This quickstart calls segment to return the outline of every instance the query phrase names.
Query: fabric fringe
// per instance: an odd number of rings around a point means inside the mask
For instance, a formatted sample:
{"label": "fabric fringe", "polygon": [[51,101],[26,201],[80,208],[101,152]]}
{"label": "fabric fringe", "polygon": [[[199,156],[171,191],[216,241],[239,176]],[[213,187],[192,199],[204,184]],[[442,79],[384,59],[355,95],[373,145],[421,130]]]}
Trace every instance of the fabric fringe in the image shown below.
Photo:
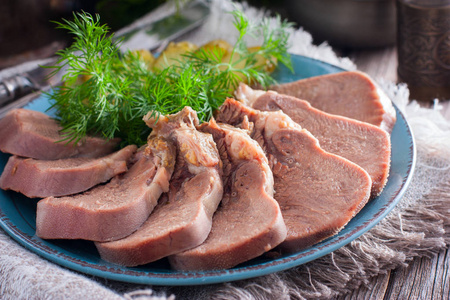
{"label": "fabric fringe", "polygon": [[[407,118],[415,137],[417,148],[417,161],[415,173],[409,188],[395,209],[375,227],[354,241],[330,254],[306,264],[284,271],[257,278],[213,285],[185,287],[161,287],[131,284],[83,276],[52,264],[21,247],[4,234],[0,234],[0,273],[9,275],[0,277],[0,299],[80,299],[84,298],[95,299],[160,300],[165,299],[221,299],[250,299],[332,299],[340,297],[361,286],[370,287],[378,283],[373,279],[397,267],[406,266],[413,258],[421,256],[431,256],[450,244],[450,124],[440,113],[441,108],[438,102],[430,109],[421,107],[416,101],[409,102],[409,92],[406,86],[380,80],[379,84]],[[200,44],[219,37],[233,42],[236,32],[223,29],[220,24],[231,23],[231,15],[223,12],[232,10],[236,7],[242,9],[251,20],[259,20],[271,12],[258,10],[244,3],[233,3],[229,0],[212,0],[212,16],[200,30],[182,38]],[[314,58],[352,70],[357,68],[350,59],[338,57],[327,43],[312,45],[312,36],[301,28],[292,32],[290,52]],[[151,14],[164,16],[173,8],[163,7],[163,10],[156,11]]]}
{"label": "fabric fringe", "polygon": [[[95,293],[90,294],[88,298],[101,300],[106,299],[115,300],[123,299],[120,295],[107,288],[98,285],[98,283],[83,276],[55,265],[26,250],[5,235],[0,235],[0,275],[0,299],[6,300],[27,299],[82,299],[86,298],[86,291],[95,291]],[[59,294],[59,298],[55,296]]]}
{"label": "fabric fringe", "polygon": [[[285,271],[257,278],[235,282],[199,287],[184,287],[164,288],[160,290],[177,295],[177,299],[215,299],[219,300],[238,299],[331,299],[344,295],[361,286],[370,287],[377,283],[373,279],[388,272],[393,269],[406,266],[414,257],[434,255],[450,242],[450,186],[449,182],[450,156],[450,145],[449,122],[440,114],[438,102],[432,109],[422,107],[415,101],[409,103],[409,90],[405,84],[396,84],[377,78],[378,83],[407,118],[415,137],[418,155],[415,174],[409,188],[396,208],[376,226],[356,240],[332,253],[307,264]],[[312,36],[300,29],[292,33],[292,46],[290,52],[322,60],[353,71],[356,67],[349,59],[337,57],[330,47],[325,43],[318,46],[312,45]],[[254,16],[255,11],[245,11],[247,15]]]}
{"label": "fabric fringe", "polygon": [[405,209],[396,209],[386,218],[372,229],[356,240],[332,253],[307,264],[285,271],[258,278],[204,287],[173,288],[165,290],[176,295],[184,295],[176,299],[213,299],[217,300],[242,299],[329,299],[344,295],[363,285],[369,288],[372,283],[371,279],[399,267],[406,267],[410,261],[416,257],[433,256],[450,242],[450,184],[446,182],[431,190],[422,200]]}

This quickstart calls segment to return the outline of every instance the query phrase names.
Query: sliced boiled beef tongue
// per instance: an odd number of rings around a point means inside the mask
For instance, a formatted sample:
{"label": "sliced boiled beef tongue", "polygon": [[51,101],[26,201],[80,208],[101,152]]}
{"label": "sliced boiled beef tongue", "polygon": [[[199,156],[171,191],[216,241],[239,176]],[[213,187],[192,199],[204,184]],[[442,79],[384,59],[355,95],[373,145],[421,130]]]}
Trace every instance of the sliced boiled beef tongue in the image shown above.
{"label": "sliced boiled beef tongue", "polygon": [[81,194],[63,197],[49,197],[39,201],[37,205],[36,232],[37,236],[46,239],[82,239],[96,241],[108,241],[122,238],[132,233],[143,224],[157,203],[160,196],[163,192],[168,191],[169,181],[174,169],[175,148],[171,143],[159,138],[154,138],[149,140],[146,147],[139,150],[136,156],[137,161],[124,173],[115,177],[106,184],[97,186]]}
{"label": "sliced boiled beef tongue", "polygon": [[128,266],[142,265],[179,252],[195,247],[204,242],[211,230],[212,218],[223,195],[223,186],[221,178],[220,158],[215,144],[211,135],[197,131],[195,127],[198,123],[197,115],[191,108],[185,107],[182,111],[174,115],[154,117],[149,113],[144,119],[149,126],[153,128],[151,136],[161,136],[175,143],[177,148],[177,158],[175,166],[175,170],[170,183],[169,192],[165,195],[144,224],[135,232],[126,238],[112,242],[95,243],[102,259],[118,264]]}
{"label": "sliced boiled beef tongue", "polygon": [[258,256],[280,244],[286,238],[286,228],[281,213],[279,205],[273,197],[273,177],[266,156],[258,143],[250,138],[246,132],[229,125],[219,125],[212,119],[209,123],[203,123],[198,130],[212,134],[218,148],[223,164],[224,194],[221,204],[213,217],[213,222],[211,232],[205,242],[195,248],[170,256],[169,261],[173,268],[179,270],[200,270],[223,269],[234,267],[238,264]]}
{"label": "sliced boiled beef tongue", "polygon": [[391,101],[387,96],[367,74],[357,71],[348,71],[332,74],[322,75],[283,84],[271,86],[270,89],[275,91],[301,99],[307,100],[314,107],[328,113],[344,116],[375,125],[390,133],[396,121],[396,113]]}
{"label": "sliced boiled beef tongue", "polygon": [[101,138],[93,137],[87,137],[76,143],[72,142],[68,143],[63,141],[65,137],[61,132],[62,128],[57,121],[45,114],[37,111],[20,108],[10,111],[5,117],[0,120],[0,151],[20,156],[38,159],[51,160],[73,157],[100,157],[112,153],[116,148],[120,139],[114,139],[107,141]]}
{"label": "sliced boiled beef tongue", "polygon": [[221,107],[217,117],[218,121],[228,123],[232,125],[248,127],[251,131],[251,135],[262,147],[268,157],[274,176],[274,182],[275,198],[279,203],[288,231],[287,237],[280,247],[286,253],[295,252],[318,242],[339,232],[368,201],[371,189],[371,179],[367,172],[357,165],[339,156],[327,152],[320,148],[317,139],[281,111],[271,112],[265,112],[252,109],[233,99],[227,99]]}
{"label": "sliced boiled beef tongue", "polygon": [[130,145],[116,152],[101,158],[71,158],[55,160],[37,160],[30,158],[19,157],[14,155],[9,158],[7,163],[0,178],[0,188],[13,190],[32,198],[37,197],[43,198],[52,196],[57,197],[79,193],[87,190],[96,185],[107,181],[116,175],[127,171],[127,163],[129,162],[136,150],[136,146]]}
{"label": "sliced boiled beef tongue", "polygon": [[285,95],[272,91],[267,92],[259,90],[254,90],[242,83],[236,91],[236,97],[245,104],[255,109],[266,111],[274,111],[281,110],[289,116],[304,129],[306,129],[318,139],[321,148],[328,152],[344,157],[360,166],[368,172],[372,180],[372,197],[379,195],[383,189],[387,181],[390,167],[390,156],[391,152],[390,137],[387,132],[374,125],[337,115],[329,114],[312,107],[310,103],[291,96]]}

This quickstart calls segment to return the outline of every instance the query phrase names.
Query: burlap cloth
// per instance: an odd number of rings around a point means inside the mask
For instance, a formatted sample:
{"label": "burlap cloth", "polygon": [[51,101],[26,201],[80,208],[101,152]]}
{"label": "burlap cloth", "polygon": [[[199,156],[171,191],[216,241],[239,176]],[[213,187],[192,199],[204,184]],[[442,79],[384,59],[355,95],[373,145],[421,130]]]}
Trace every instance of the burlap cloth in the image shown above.
{"label": "burlap cloth", "polygon": [[[407,265],[414,257],[430,255],[445,247],[449,241],[450,204],[450,124],[441,114],[438,104],[430,109],[422,108],[414,101],[410,102],[407,86],[398,85],[376,78],[391,98],[404,113],[413,131],[417,146],[417,165],[411,184],[397,207],[373,229],[341,249],[314,261],[289,270],[257,278],[234,282],[204,286],[182,287],[167,287],[147,286],[116,282],[77,273],[49,262],[20,246],[5,233],[0,230],[0,299],[204,299],[303,299],[332,298],[346,293],[363,284],[370,287],[374,277],[394,268]],[[229,1],[214,0],[212,4],[212,14],[201,28],[183,38],[199,44],[217,38],[233,41],[235,32],[230,30],[231,16],[226,13],[236,6]],[[323,60],[348,69],[356,69],[355,65],[347,58],[338,58],[327,44],[313,46],[311,36],[301,29],[292,32],[290,52]],[[236,7],[243,9],[250,19],[258,20],[266,13],[243,4]],[[173,10],[172,5],[165,5],[143,19],[159,18]],[[0,78],[31,67],[31,63],[0,72]]]}

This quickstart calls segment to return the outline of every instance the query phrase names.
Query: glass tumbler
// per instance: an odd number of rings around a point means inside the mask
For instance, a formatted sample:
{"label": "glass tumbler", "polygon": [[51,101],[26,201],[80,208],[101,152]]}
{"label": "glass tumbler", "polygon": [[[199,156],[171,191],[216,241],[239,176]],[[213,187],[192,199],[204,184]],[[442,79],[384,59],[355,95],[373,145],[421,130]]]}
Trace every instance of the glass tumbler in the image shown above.
{"label": "glass tumbler", "polygon": [[398,73],[398,81],[407,83],[411,94],[411,99],[415,99],[421,101],[431,101],[435,99],[450,99],[450,0],[397,0],[397,23]]}

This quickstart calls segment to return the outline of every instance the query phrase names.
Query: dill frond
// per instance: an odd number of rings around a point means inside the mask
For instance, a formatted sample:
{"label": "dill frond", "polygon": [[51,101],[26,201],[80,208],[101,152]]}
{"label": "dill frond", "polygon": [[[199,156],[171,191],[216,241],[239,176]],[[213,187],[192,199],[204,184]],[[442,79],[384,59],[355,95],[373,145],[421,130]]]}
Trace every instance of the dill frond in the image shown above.
{"label": "dill frond", "polygon": [[[240,81],[244,80],[266,86],[274,82],[269,73],[258,63],[257,56],[261,56],[275,64],[279,61],[290,68],[290,58],[287,52],[288,30],[291,24],[277,19],[278,24],[274,27],[265,20],[260,24],[252,24],[241,11],[233,11],[234,24],[240,35],[226,61],[224,51],[217,49],[207,51],[203,49],[184,55],[182,62],[157,72],[149,70],[146,64],[136,52],[120,53],[119,45],[108,32],[109,28],[101,24],[99,15],[93,16],[84,12],[74,14],[74,21],[55,22],[59,28],[69,31],[74,37],[74,43],[69,47],[57,52],[59,56],[58,65],[54,66],[54,74],[64,68],[63,85],[54,89],[49,95],[52,107],[57,109],[57,117],[61,123],[66,141],[79,140],[88,134],[102,136],[108,139],[116,137],[122,138],[124,144],[144,144],[150,131],[141,118],[149,112],[156,116],[176,113],[185,106],[189,106],[196,110],[201,122],[209,120],[227,97],[231,96]],[[254,36],[263,35],[263,44],[255,51],[249,51],[244,38],[249,35]]]}

